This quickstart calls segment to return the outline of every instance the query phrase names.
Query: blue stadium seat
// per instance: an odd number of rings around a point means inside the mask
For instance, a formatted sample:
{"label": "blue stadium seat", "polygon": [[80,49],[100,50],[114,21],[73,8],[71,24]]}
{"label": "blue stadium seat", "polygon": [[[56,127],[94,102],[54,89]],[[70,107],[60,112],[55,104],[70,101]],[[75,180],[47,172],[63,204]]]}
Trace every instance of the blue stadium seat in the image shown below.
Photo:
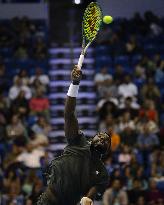
{"label": "blue stadium seat", "polygon": [[112,61],[111,57],[103,56],[96,58],[96,63],[98,67],[107,66],[111,66],[112,65]]}
{"label": "blue stadium seat", "polygon": [[134,55],[131,60],[131,65],[133,66],[138,64],[142,57],[141,55]]}
{"label": "blue stadium seat", "polygon": [[116,64],[120,64],[124,66],[129,66],[129,56],[125,55],[120,55],[122,56],[117,56],[114,58],[114,62],[115,66]]}

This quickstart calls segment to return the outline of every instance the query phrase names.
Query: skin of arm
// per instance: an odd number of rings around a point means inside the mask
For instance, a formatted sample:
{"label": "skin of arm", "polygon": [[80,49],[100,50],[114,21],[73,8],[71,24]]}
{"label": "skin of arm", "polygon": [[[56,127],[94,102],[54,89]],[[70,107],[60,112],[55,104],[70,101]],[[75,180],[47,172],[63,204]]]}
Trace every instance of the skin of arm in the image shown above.
{"label": "skin of arm", "polygon": [[[76,97],[71,97],[67,95],[67,96],[65,104],[64,116],[65,122],[65,127],[64,125],[65,132],[65,136],[68,138],[66,139],[76,138],[78,137],[79,129],[78,121],[75,114],[76,102]],[[78,85],[80,82],[82,74],[80,69],[76,66],[75,66],[71,73],[71,78],[72,82],[77,82],[76,86],[78,86]]]}

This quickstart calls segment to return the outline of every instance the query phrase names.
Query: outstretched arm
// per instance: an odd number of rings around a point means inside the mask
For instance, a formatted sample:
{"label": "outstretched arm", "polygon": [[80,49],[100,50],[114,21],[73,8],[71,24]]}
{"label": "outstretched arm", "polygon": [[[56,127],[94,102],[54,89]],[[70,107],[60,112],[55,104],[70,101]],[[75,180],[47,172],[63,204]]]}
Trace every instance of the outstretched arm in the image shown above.
{"label": "outstretched arm", "polygon": [[74,138],[78,137],[79,128],[78,121],[75,114],[76,102],[76,98],[78,94],[79,85],[81,77],[81,73],[80,68],[79,70],[77,66],[75,66],[71,74],[71,78],[72,82],[70,86],[68,91],[66,100],[65,105],[64,117],[65,119],[65,136],[67,137],[68,141]]}

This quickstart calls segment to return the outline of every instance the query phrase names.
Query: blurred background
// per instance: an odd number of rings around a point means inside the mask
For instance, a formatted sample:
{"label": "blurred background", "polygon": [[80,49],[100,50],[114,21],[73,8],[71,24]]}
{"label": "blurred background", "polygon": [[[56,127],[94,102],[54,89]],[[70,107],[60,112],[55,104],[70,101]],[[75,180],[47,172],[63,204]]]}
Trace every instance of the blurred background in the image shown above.
{"label": "blurred background", "polygon": [[[110,15],[114,17],[113,23],[108,25],[103,24],[100,32],[96,40],[88,50],[83,67],[83,78],[81,82],[80,91],[77,101],[77,114],[81,128],[88,139],[93,136],[99,131],[113,131],[111,152],[103,159],[110,177],[108,186],[102,198],[97,196],[95,204],[100,205],[164,205],[164,199],[164,62],[164,17],[163,13],[164,1],[160,0],[129,1],[99,0],[104,15]],[[60,155],[66,145],[63,128],[64,122],[63,116],[64,108],[64,102],[70,81],[70,72],[73,66],[78,60],[81,49],[81,30],[82,16],[85,8],[92,1],[86,0],[62,0],[58,1],[30,0],[0,0],[0,205],[28,205],[35,204],[37,198],[44,190],[46,184],[43,174],[44,170],[52,159]]]}

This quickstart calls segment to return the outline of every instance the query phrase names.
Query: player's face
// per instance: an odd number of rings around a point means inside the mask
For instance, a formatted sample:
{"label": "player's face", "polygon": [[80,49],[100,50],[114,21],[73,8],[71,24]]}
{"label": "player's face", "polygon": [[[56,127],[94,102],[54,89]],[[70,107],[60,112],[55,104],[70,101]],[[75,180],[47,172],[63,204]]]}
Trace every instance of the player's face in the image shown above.
{"label": "player's face", "polygon": [[96,151],[97,151],[102,154],[104,154],[109,150],[110,146],[110,136],[106,133],[98,133],[97,136],[96,134],[92,140],[92,143]]}

